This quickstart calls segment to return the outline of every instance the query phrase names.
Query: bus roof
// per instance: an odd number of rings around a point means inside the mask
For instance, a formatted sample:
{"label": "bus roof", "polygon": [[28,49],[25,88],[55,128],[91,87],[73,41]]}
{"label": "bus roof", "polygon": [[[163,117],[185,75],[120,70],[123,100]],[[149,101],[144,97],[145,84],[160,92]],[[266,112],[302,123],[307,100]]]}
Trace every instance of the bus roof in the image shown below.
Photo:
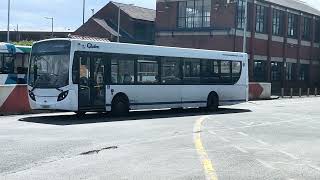
{"label": "bus roof", "polygon": [[16,53],[28,53],[28,55],[31,51],[31,46],[22,46],[16,45]]}
{"label": "bus roof", "polygon": [[[81,45],[81,50],[91,52],[104,52],[111,53],[130,54],[134,55],[139,54],[154,56],[182,57],[193,58],[204,58],[213,59],[213,56],[219,55],[221,57],[229,57],[230,60],[242,58],[248,58],[246,53],[239,52],[221,51],[215,50],[195,49],[189,48],[171,47],[163,46],[149,45],[133,44],[125,43],[109,42],[101,41],[97,40],[97,41],[84,40],[80,39],[62,38],[53,38],[55,39],[50,39],[39,41],[37,43],[41,42],[56,41],[60,40],[61,41],[71,41],[75,45]],[[93,43],[99,46],[100,49],[96,48],[89,48],[84,45],[89,43]]]}
{"label": "bus roof", "polygon": [[4,43],[0,42],[0,53],[8,53],[12,54],[21,53],[25,53],[23,54],[30,53],[31,51],[31,46],[21,46],[17,45],[17,46],[13,44],[9,43]]}
{"label": "bus roof", "polygon": [[9,43],[4,43],[0,42],[0,53],[13,53],[13,55],[16,51],[16,49],[14,45]]}

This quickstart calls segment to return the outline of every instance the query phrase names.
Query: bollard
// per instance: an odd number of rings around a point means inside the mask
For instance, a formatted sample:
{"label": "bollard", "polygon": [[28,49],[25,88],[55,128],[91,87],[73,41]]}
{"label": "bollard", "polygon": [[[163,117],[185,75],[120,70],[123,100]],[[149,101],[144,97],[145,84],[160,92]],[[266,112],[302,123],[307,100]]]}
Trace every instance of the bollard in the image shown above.
{"label": "bollard", "polygon": [[290,97],[293,98],[293,88],[290,88]]}
{"label": "bollard", "polygon": [[307,88],[307,97],[309,97],[310,93],[310,88]]}
{"label": "bollard", "polygon": [[315,96],[317,96],[318,90],[319,89],[315,88]]}
{"label": "bollard", "polygon": [[302,90],[303,89],[299,88],[299,97],[302,97]]}
{"label": "bollard", "polygon": [[284,98],[284,88],[281,88],[281,97]]}

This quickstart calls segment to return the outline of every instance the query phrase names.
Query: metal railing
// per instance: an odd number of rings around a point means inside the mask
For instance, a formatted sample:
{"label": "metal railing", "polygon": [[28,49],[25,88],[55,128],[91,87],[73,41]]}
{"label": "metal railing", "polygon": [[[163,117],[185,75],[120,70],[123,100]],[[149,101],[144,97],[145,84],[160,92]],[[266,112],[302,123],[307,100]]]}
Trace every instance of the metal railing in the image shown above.
{"label": "metal railing", "polygon": [[281,88],[281,93],[280,97],[282,98],[289,97],[291,98],[296,97],[301,97],[305,96],[309,97],[312,96],[316,96],[314,97],[320,96],[320,92],[319,92],[318,88]]}

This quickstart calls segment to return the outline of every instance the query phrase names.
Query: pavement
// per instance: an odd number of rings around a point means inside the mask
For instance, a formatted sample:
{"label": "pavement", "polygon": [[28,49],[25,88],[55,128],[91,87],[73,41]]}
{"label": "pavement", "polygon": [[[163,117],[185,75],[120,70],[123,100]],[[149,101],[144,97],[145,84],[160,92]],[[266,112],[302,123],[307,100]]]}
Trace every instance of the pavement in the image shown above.
{"label": "pavement", "polygon": [[132,112],[128,117],[114,118],[107,114],[90,114],[81,119],[77,119],[72,113],[65,113],[4,116],[0,117],[0,179],[25,179],[124,179],[199,179],[226,180],[233,179],[237,180],[248,179],[315,180],[320,179],[320,98],[311,97],[298,99],[283,99],[268,101],[255,101],[233,106],[223,107],[216,113],[210,113],[197,109],[191,109],[178,111],[164,110],[137,112]]}

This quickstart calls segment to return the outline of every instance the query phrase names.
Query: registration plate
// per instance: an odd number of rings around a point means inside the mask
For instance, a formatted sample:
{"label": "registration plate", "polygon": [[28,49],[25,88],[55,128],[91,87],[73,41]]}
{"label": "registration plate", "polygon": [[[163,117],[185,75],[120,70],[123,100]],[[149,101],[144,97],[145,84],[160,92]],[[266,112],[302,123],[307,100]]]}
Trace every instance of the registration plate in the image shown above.
{"label": "registration plate", "polygon": [[41,105],[42,108],[47,109],[51,107],[48,105]]}

